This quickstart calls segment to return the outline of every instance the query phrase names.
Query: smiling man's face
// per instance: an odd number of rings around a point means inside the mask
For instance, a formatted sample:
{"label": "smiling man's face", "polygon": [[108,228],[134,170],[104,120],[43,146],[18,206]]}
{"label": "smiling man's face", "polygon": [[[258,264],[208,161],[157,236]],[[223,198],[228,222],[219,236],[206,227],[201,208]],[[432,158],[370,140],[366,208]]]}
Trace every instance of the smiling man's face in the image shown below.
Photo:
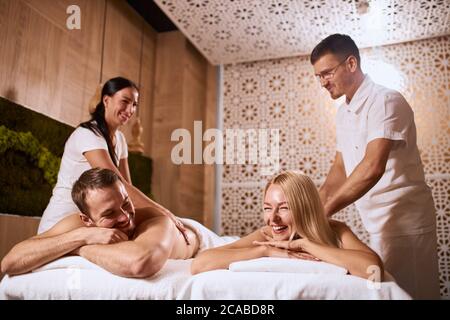
{"label": "smiling man's face", "polygon": [[313,66],[315,75],[318,76],[320,75],[320,82],[321,86],[325,88],[329,92],[332,99],[337,99],[346,94],[346,92],[352,82],[352,74],[348,68],[347,59],[343,59],[339,60],[339,57],[330,53],[324,55],[315,62]]}
{"label": "smiling man's face", "polygon": [[135,212],[134,207],[127,193],[123,184],[118,180],[116,183],[109,187],[90,190],[86,197],[86,203],[89,209],[89,215],[84,215],[83,220],[88,226],[93,226],[107,228],[114,228],[119,230],[130,236],[132,235],[135,228]]}

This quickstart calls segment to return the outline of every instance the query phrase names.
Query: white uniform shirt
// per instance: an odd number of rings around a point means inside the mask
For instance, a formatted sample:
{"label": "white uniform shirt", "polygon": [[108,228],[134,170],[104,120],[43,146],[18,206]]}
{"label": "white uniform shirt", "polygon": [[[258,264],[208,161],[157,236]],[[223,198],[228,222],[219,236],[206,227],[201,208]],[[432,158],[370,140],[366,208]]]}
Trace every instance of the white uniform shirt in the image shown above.
{"label": "white uniform shirt", "polygon": [[416,131],[413,111],[402,95],[395,91],[376,84],[367,75],[348,105],[345,101],[339,108],[336,117],[337,143],[337,151],[342,153],[347,178],[364,157],[367,144],[371,141],[378,138],[385,138],[395,141],[388,159],[385,172],[376,185],[355,203],[359,211],[364,225],[368,232],[373,235],[379,234],[385,236],[413,235],[427,232],[435,228],[435,210],[430,188],[425,183],[423,168],[416,142]]}
{"label": "white uniform shirt", "polygon": [[[98,136],[89,129],[78,127],[71,135],[66,142],[63,155],[61,161],[57,182],[53,190],[53,194],[40,222],[38,233],[42,233],[50,228],[64,217],[71,213],[79,211],[72,200],[71,193],[72,187],[74,183],[81,175],[81,174],[92,167],[82,153],[89,151],[100,149],[108,150],[106,141],[102,136]],[[128,158],[128,151],[125,137],[118,129],[116,132],[116,142],[115,151],[118,159]]]}

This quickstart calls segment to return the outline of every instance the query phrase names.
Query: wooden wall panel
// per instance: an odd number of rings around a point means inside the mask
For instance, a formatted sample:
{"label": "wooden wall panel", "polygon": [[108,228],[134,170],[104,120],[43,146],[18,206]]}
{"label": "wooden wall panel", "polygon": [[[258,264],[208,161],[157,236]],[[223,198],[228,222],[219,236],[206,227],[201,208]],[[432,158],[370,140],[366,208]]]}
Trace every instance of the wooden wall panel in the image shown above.
{"label": "wooden wall panel", "polygon": [[[53,95],[57,89],[57,75],[54,71],[59,69],[62,64],[60,50],[56,43],[64,43],[64,32],[58,28],[51,25],[45,18],[38,14],[23,1],[8,1],[2,17],[6,23],[6,28],[1,30],[4,34],[4,47],[0,54],[1,63],[0,67],[1,81],[0,93],[8,98],[31,107],[54,117],[59,112],[53,108],[59,99]],[[46,77],[56,78],[46,82]]]}
{"label": "wooden wall panel", "polygon": [[[183,98],[182,119],[182,127],[187,129],[191,132],[192,150],[192,161],[194,161],[194,138],[201,139],[201,137],[194,137],[194,121],[201,121],[203,127],[204,125],[206,94],[206,80],[207,62],[189,42],[185,40],[184,61],[184,68],[183,89],[182,94]],[[190,218],[203,222],[204,166],[201,164],[180,165],[180,184],[183,188],[180,188],[180,201],[182,214],[188,214]],[[202,158],[202,149],[198,153]]]}
{"label": "wooden wall panel", "polygon": [[[3,44],[0,56],[1,63],[0,68],[0,95],[64,122],[74,125],[78,124],[87,114],[84,107],[92,95],[99,80],[101,49],[102,24],[104,5],[103,1],[73,1],[63,0],[51,1],[29,0],[8,1],[2,0],[0,12],[1,19],[6,26],[0,30]],[[70,4],[76,4],[80,6],[82,14],[82,20],[81,30],[67,30],[66,25],[67,16],[65,8]]]}
{"label": "wooden wall panel", "polygon": [[107,0],[105,37],[103,67],[102,82],[117,76],[123,76],[137,83],[139,80],[140,60],[143,20],[125,1],[117,0]]}
{"label": "wooden wall panel", "polygon": [[[102,81],[103,83],[109,79],[119,76],[127,78],[139,85],[140,62],[142,42],[142,36],[144,21],[125,1],[119,0],[107,0],[105,30]],[[125,135],[129,142],[131,139],[131,127],[135,120],[134,116],[127,125],[120,129]]]}
{"label": "wooden wall panel", "polygon": [[[36,235],[40,219],[41,218],[29,217],[21,217],[17,216],[0,214],[0,262],[5,255],[9,252],[14,245],[24,240]],[[0,280],[3,276],[3,274],[0,274]]]}
{"label": "wooden wall panel", "polygon": [[[80,6],[82,17],[82,28],[84,24],[84,15],[87,13],[85,5],[87,0],[77,0],[79,1],[65,0],[20,0],[22,1],[32,8],[43,17],[47,19],[50,24],[55,26],[59,28],[63,31],[71,31],[66,28],[66,23],[68,15],[66,13],[67,7],[73,4]],[[80,33],[79,29],[73,31]],[[103,2],[102,0],[97,2]]]}
{"label": "wooden wall panel", "polygon": [[141,73],[140,98],[139,105],[139,115],[143,129],[142,141],[144,144],[144,155],[151,157],[152,144],[153,100],[155,67],[156,49],[156,40],[157,34],[152,28],[145,24],[144,29],[143,50],[142,54]]}
{"label": "wooden wall panel", "polygon": [[[193,164],[173,165],[171,158],[172,148],[179,142],[171,142],[170,138],[173,131],[180,128],[188,129],[191,134],[192,154],[192,161],[194,161],[194,121],[202,121],[204,132],[205,126],[208,72],[208,63],[188,41],[178,32],[170,32],[158,35],[156,61],[154,101],[152,156],[154,160],[154,174],[152,182],[152,187],[156,200],[178,215],[195,219],[201,222],[205,220],[204,196],[205,192],[205,166],[201,164]],[[207,190],[213,194],[214,190]]]}
{"label": "wooden wall panel", "polygon": [[[64,72],[64,83],[61,91],[63,95],[59,118],[66,122],[70,121],[70,119],[76,119],[76,125],[90,118],[88,109],[88,105],[91,100],[100,81],[101,58],[102,50],[104,21],[105,1],[99,0],[93,1],[89,0],[79,1],[82,14],[82,25],[80,31],[69,31],[69,39],[66,51],[66,60]],[[66,1],[72,5],[75,1],[70,0]]]}
{"label": "wooden wall panel", "polygon": [[172,131],[181,126],[180,114],[182,107],[182,92],[183,68],[182,53],[184,49],[184,37],[178,32],[166,32],[157,35],[154,89],[153,116],[152,143],[153,172],[152,183],[152,192],[157,201],[175,213],[178,212],[178,191],[180,187],[178,183],[178,167],[173,165],[171,161],[171,149],[175,144],[170,141]]}

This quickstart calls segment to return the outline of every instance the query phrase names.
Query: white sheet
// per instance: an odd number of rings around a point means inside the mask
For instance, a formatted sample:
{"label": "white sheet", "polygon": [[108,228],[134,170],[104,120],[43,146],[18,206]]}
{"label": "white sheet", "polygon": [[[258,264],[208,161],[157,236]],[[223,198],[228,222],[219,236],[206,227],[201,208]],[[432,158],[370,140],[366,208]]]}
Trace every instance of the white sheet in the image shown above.
{"label": "white sheet", "polygon": [[[150,279],[133,279],[116,276],[81,257],[64,257],[46,265],[30,273],[13,277],[5,276],[0,285],[0,299],[102,299],[111,300],[134,299],[273,299],[411,299],[394,281],[382,283],[379,289],[370,289],[366,280],[348,275],[336,274],[310,274],[275,272],[234,272],[227,270],[218,270],[191,276],[190,271],[191,260],[168,260],[164,267]],[[237,239],[233,237],[220,237],[195,221],[183,218],[184,223],[192,225],[198,229],[202,239],[200,248],[203,249],[228,243]]]}
{"label": "white sheet", "polygon": [[193,276],[190,288],[190,295],[182,298],[197,299],[215,299],[236,300],[247,299],[270,300],[314,299],[329,300],[339,300],[344,299],[351,300],[394,299],[407,300],[412,298],[393,281],[381,283],[379,289],[369,286],[365,279],[349,275],[323,274],[284,273],[268,272],[234,272],[227,270],[217,270]]}
{"label": "white sheet", "polygon": [[6,276],[0,284],[0,299],[105,299],[109,300],[138,299],[264,299],[272,300],[277,299],[411,299],[394,281],[382,283],[379,289],[371,289],[364,279],[348,275],[330,274],[315,274],[264,272],[234,272],[227,270],[217,270],[199,274],[194,276],[190,276],[190,265],[193,260],[169,260],[161,271],[149,279],[132,279],[116,276],[80,257],[65,257],[47,265],[32,273],[12,277]]}
{"label": "white sheet", "polygon": [[47,265],[32,273],[13,277],[5,276],[0,285],[0,299],[37,299],[41,300],[56,299],[87,299],[91,300],[98,299],[124,300],[129,299],[176,299],[186,282],[190,277],[190,268],[191,260],[169,260],[161,271],[149,279],[133,279],[116,276],[80,257],[65,257]]}

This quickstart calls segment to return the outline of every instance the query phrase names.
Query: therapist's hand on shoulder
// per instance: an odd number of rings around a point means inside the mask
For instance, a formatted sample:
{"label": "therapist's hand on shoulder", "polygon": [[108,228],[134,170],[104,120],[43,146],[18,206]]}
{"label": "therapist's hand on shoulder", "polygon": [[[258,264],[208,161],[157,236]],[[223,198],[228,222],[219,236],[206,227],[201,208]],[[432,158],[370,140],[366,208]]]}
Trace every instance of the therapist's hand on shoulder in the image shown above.
{"label": "therapist's hand on shoulder", "polygon": [[172,220],[177,228],[181,233],[183,236],[185,240],[187,245],[190,245],[188,238],[187,232],[186,228],[180,219],[181,218],[176,217],[173,213],[168,210],[165,211],[166,216]]}

